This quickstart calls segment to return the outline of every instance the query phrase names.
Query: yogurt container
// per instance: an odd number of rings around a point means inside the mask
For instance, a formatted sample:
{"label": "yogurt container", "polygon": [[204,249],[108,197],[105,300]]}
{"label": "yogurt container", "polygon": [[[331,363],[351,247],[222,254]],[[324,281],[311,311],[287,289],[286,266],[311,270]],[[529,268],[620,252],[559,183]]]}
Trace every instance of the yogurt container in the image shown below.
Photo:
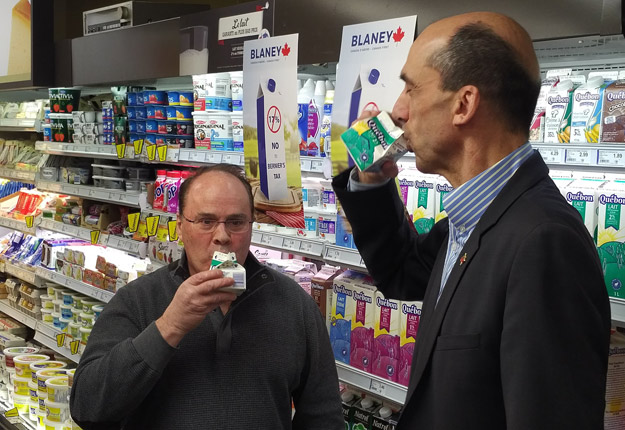
{"label": "yogurt container", "polygon": [[225,150],[233,147],[232,122],[229,114],[225,114],[202,112],[193,112],[194,123],[195,145],[196,148],[216,149]]}
{"label": "yogurt container", "polygon": [[69,411],[69,404],[66,402],[56,402],[46,398],[45,403],[46,416],[48,421],[51,422],[62,423],[67,420],[70,416]]}
{"label": "yogurt container", "polygon": [[46,381],[47,390],[48,396],[48,400],[55,402],[67,402],[69,394],[68,375],[51,378]]}
{"label": "yogurt container", "polygon": [[230,72],[231,82],[232,109],[232,111],[237,112],[243,112],[243,71],[240,72]]}
{"label": "yogurt container", "polygon": [[45,382],[49,379],[56,377],[63,376],[66,374],[66,370],[63,368],[50,368],[37,371],[36,376],[37,376],[38,390],[39,397],[47,398],[47,386]]}
{"label": "yogurt container", "polygon": [[145,122],[145,132],[148,133],[157,133],[158,131],[158,121],[157,121],[153,119],[147,119]]}
{"label": "yogurt container", "polygon": [[176,120],[179,121],[190,121],[194,120],[192,115],[193,109],[192,107],[182,106],[177,106],[176,109]]}
{"label": "yogurt container", "polygon": [[[38,384],[37,373],[39,370],[48,369],[65,369],[68,364],[62,361],[54,360],[48,360],[46,361],[42,361],[34,362],[30,364],[31,374],[31,380],[34,384]],[[37,386],[34,387],[37,389]]]}
{"label": "yogurt container", "polygon": [[53,319],[52,314],[53,310],[51,309],[42,307],[41,311],[42,317],[42,321],[49,324],[53,324]]}
{"label": "yogurt container", "polygon": [[144,105],[167,105],[167,95],[165,91],[147,90],[143,92],[143,101]]}
{"label": "yogurt container", "polygon": [[86,343],[91,333],[91,328],[81,327],[80,329],[81,339],[82,343]]}
{"label": "yogurt container", "polygon": [[166,107],[166,118],[169,120],[176,120],[176,105],[171,105],[169,106]]}
{"label": "yogurt container", "polygon": [[21,355],[28,354],[36,354],[39,350],[38,348],[30,347],[10,347],[6,348],[2,351],[4,358],[3,360],[7,370],[15,371],[15,367],[14,358]]}
{"label": "yogurt container", "polygon": [[35,362],[50,360],[50,356],[42,354],[24,354],[13,357],[15,368],[16,376],[31,379],[31,372],[30,365]]}
{"label": "yogurt container", "polygon": [[82,324],[78,322],[73,322],[73,321],[68,324],[68,334],[74,338],[79,338],[80,336],[80,330],[79,330],[82,326]]}
{"label": "yogurt container", "polygon": [[73,303],[73,294],[75,294],[71,291],[65,291],[60,294],[62,294],[62,298],[63,304],[68,305],[74,304]]}
{"label": "yogurt container", "polygon": [[93,326],[95,319],[95,314],[93,313],[90,314],[82,312],[80,315],[82,327],[91,329]]}
{"label": "yogurt container", "polygon": [[28,416],[29,412],[30,402],[30,397],[28,394],[24,395],[13,394],[13,402],[14,406],[18,411],[19,414],[23,416]]}
{"label": "yogurt container", "polygon": [[[164,106],[153,106],[154,108],[154,119],[160,120],[164,120],[167,119],[166,107]],[[149,110],[150,108],[151,107],[146,108]]]}
{"label": "yogurt container", "polygon": [[193,107],[194,105],[194,95],[193,91],[180,91],[179,94],[179,105],[182,106],[188,106]]}
{"label": "yogurt container", "polygon": [[176,134],[180,136],[192,136],[194,128],[192,123],[184,121],[180,121],[176,122]]}
{"label": "yogurt container", "polygon": [[179,94],[181,94],[177,91],[168,91],[167,94],[168,102],[169,106],[176,106],[180,104],[179,99]]}
{"label": "yogurt container", "polygon": [[59,307],[61,307],[61,316],[62,318],[71,319],[72,317],[72,313],[71,308],[72,310],[73,305],[69,304],[63,304]]}
{"label": "yogurt container", "polygon": [[29,389],[29,384],[31,381],[31,377],[26,377],[15,376],[13,379],[13,383],[14,391],[15,395],[24,396],[30,396]]}

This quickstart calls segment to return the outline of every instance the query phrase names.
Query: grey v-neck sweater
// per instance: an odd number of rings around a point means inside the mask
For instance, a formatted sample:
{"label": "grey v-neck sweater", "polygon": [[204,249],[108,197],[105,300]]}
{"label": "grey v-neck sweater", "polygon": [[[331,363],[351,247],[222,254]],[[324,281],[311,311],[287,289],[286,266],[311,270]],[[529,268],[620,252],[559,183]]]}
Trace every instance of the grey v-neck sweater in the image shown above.
{"label": "grey v-neck sweater", "polygon": [[[247,291],[234,301],[225,317],[219,308],[209,314],[198,327],[186,335],[177,348],[173,348],[164,341],[154,321],[161,316],[188,273],[185,256],[180,260],[132,282],[118,291],[102,313],[94,327],[75,375],[70,402],[72,416],[85,430],[114,428],[133,429],[272,429],[340,430],[344,427],[338,388],[338,377],[324,321],[314,301],[294,281],[260,263],[249,253],[246,261]],[[291,401],[295,404],[296,413],[292,420]]]}

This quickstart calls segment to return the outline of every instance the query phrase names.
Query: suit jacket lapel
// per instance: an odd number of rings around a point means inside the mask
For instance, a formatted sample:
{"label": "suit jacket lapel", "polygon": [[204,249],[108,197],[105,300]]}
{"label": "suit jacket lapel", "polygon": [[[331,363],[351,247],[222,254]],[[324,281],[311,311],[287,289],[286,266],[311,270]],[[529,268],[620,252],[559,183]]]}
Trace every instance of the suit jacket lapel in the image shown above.
{"label": "suit jacket lapel", "polygon": [[483,215],[460,254],[452,270],[437,305],[436,301],[439,291],[447,246],[442,246],[433,269],[424,299],[422,324],[420,324],[416,343],[409,387],[405,405],[409,401],[421,379],[429,361],[449,305],[466,269],[470,265],[479,249],[481,236],[492,227],[521,194],[548,175],[548,168],[537,152],[524,163],[501,191]]}

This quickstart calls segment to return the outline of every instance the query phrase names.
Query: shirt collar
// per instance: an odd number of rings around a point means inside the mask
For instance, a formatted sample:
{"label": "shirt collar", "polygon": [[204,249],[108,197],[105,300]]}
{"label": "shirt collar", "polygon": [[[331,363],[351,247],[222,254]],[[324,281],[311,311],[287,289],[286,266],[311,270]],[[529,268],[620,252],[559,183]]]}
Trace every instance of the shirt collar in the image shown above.
{"label": "shirt collar", "polygon": [[534,153],[530,143],[525,143],[494,165],[479,174],[443,197],[443,204],[448,215],[450,223],[461,231],[472,230],[488,207],[520,166]]}

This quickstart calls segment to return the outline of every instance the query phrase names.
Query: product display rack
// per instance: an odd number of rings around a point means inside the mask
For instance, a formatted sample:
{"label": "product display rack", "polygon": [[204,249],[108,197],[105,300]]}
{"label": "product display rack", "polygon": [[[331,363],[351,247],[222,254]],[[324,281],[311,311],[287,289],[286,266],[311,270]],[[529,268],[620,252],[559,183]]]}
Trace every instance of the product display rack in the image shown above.
{"label": "product display rack", "polygon": [[0,400],[0,429],[5,430],[37,430],[36,424],[27,419],[19,417],[11,418],[4,417],[6,412],[12,409],[10,405],[4,400]]}
{"label": "product display rack", "polygon": [[77,185],[66,183],[51,181],[38,180],[35,185],[39,190],[75,196],[83,198],[133,207],[141,207],[142,198],[145,199],[145,194],[133,193],[128,193],[123,190],[114,190],[85,185]]}
{"label": "product display rack", "polygon": [[35,275],[42,279],[53,282],[77,292],[96,299],[106,303],[113,297],[114,293],[103,289],[98,288],[73,278],[68,277],[52,270],[47,269],[43,267],[37,267],[35,270]]}
{"label": "product display rack", "polygon": [[407,395],[407,387],[401,385],[363,371],[341,362],[336,361],[336,364],[339,380],[353,387],[381,397],[399,405],[403,405]]}
{"label": "product display rack", "polygon": [[32,171],[17,170],[13,169],[5,168],[0,168],[0,178],[3,178],[21,182],[34,184],[36,177],[36,172]]}
{"label": "product display rack", "polygon": [[36,227],[39,222],[40,217],[35,217],[33,220],[33,227],[28,227],[26,221],[17,220],[12,218],[0,217],[0,227],[3,227],[22,232],[27,234],[34,235],[36,234]]}

